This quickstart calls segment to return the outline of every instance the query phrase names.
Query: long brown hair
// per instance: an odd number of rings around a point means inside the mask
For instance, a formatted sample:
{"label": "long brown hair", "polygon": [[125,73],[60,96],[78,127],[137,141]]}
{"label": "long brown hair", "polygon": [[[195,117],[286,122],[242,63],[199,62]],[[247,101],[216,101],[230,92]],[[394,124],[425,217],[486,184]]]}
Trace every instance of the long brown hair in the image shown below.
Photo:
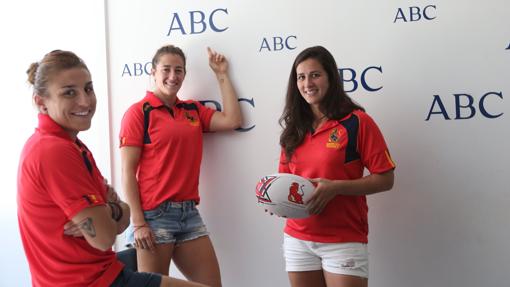
{"label": "long brown hair", "polygon": [[355,110],[364,110],[361,106],[357,104],[348,96],[344,90],[343,83],[339,74],[335,59],[328,50],[321,46],[314,46],[304,50],[295,58],[289,77],[284,110],[278,122],[282,126],[283,130],[280,137],[280,144],[284,150],[288,162],[296,148],[301,144],[307,132],[311,131],[314,118],[310,105],[304,100],[299,91],[297,85],[297,75],[296,68],[302,62],[308,59],[315,59],[320,63],[328,75],[329,87],[323,99],[319,105],[320,111],[329,119],[334,119],[339,120]]}

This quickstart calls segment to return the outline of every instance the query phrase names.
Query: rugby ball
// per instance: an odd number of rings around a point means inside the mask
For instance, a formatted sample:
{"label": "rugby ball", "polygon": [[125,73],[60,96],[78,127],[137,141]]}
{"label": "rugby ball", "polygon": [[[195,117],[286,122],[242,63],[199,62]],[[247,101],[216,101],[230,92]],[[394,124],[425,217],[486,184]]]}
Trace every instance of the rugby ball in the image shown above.
{"label": "rugby ball", "polygon": [[313,184],[307,179],[293,174],[283,173],[278,173],[262,177],[257,184],[256,189],[256,197],[260,206],[269,212],[285,218],[305,218],[310,215],[306,208],[306,204],[305,204],[312,195],[315,188]]}

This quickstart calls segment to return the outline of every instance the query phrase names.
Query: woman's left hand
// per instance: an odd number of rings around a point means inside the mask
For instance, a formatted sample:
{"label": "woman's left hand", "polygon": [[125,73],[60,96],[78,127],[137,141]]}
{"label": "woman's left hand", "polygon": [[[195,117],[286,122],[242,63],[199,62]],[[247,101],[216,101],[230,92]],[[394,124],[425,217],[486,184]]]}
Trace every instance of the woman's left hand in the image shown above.
{"label": "woman's left hand", "polygon": [[74,222],[70,221],[64,225],[64,234],[68,236],[79,237],[83,237],[82,231],[81,230]]}
{"label": "woman's left hand", "polygon": [[321,213],[329,202],[337,195],[334,190],[333,181],[326,179],[320,178],[310,179],[310,180],[316,187],[312,196],[307,202],[307,208],[310,213],[316,215]]}
{"label": "woman's left hand", "polygon": [[228,62],[224,55],[218,53],[209,47],[207,47],[208,57],[209,61],[209,65],[216,75],[217,74],[223,74],[227,72],[228,68]]}

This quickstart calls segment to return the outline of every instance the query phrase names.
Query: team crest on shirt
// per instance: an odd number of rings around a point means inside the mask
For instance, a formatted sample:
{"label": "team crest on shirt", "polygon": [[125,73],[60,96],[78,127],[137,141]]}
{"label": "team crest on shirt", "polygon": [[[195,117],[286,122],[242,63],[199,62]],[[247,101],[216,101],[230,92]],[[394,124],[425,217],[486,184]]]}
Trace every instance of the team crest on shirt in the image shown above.
{"label": "team crest on shirt", "polygon": [[90,194],[88,195],[84,195],[83,197],[89,204],[90,205],[95,204],[99,202],[99,200],[95,194]]}
{"label": "team crest on shirt", "polygon": [[185,118],[186,118],[190,125],[194,126],[198,126],[199,124],[198,120],[192,115],[186,111],[185,112]]}
{"label": "team crest on shirt", "polygon": [[328,142],[326,143],[326,147],[329,148],[338,149],[340,146],[339,139],[340,141],[340,133],[338,129],[336,128],[335,128],[331,130],[331,131],[328,138]]}

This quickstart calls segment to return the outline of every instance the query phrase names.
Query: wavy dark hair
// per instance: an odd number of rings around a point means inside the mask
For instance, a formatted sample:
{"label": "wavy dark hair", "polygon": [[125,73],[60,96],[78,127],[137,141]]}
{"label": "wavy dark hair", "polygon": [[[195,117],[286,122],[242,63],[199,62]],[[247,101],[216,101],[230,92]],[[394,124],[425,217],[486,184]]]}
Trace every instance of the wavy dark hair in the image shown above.
{"label": "wavy dark hair", "polygon": [[284,150],[287,161],[290,161],[291,157],[295,150],[302,142],[307,132],[312,131],[312,125],[314,120],[314,116],[310,106],[301,95],[297,86],[297,75],[296,68],[302,62],[308,59],[315,59],[320,63],[328,75],[329,87],[323,99],[319,105],[320,111],[329,119],[339,120],[355,110],[365,110],[361,106],[354,102],[345,92],[335,59],[327,49],[321,46],[314,46],[306,49],[297,55],[292,67],[289,77],[284,110],[278,122],[283,129],[280,138],[280,144]]}

